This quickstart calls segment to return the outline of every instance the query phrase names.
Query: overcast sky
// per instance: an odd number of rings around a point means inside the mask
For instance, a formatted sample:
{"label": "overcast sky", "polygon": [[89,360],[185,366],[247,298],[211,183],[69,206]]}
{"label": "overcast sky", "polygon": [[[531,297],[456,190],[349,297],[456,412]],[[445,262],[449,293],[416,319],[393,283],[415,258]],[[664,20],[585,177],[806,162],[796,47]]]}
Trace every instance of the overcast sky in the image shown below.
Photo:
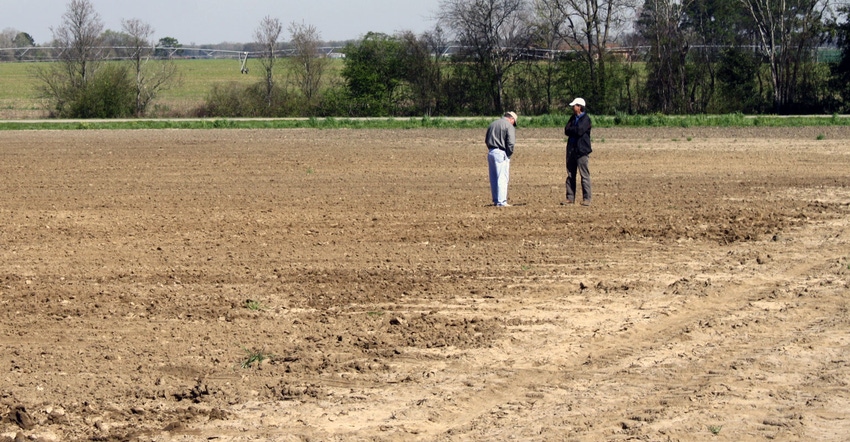
{"label": "overcast sky", "polygon": [[[370,31],[392,34],[397,31],[410,30],[417,34],[434,28],[434,18],[441,0],[129,0],[91,0],[106,29],[121,31],[121,20],[137,18],[155,28],[154,41],[164,37],[174,37],[184,46],[227,42],[246,43],[253,41],[253,35],[261,20],[266,16],[279,19],[285,25],[280,41],[290,41],[288,26],[293,22],[315,26],[324,41],[339,41],[359,38]],[[70,0],[0,0],[0,31],[10,28],[30,34],[38,44],[42,45],[52,40],[51,28],[59,27]]]}

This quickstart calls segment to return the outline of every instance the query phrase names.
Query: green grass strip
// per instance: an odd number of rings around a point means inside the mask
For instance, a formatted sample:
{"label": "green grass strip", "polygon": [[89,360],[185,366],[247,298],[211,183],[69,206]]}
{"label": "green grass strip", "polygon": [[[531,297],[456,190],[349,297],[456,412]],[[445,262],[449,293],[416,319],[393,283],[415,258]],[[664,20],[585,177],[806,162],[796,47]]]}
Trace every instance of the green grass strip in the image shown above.
{"label": "green grass strip", "polygon": [[[496,117],[430,117],[408,118],[326,118],[261,119],[167,119],[109,120],[28,120],[0,121],[0,130],[104,130],[127,129],[323,129],[416,129],[420,128],[477,129],[485,128]],[[784,116],[770,115],[746,116],[742,114],[677,116],[656,114],[650,115],[633,115],[619,114],[614,116],[592,115],[594,127],[600,128],[625,127],[776,127],[841,126],[850,125],[850,117],[841,115],[821,116]],[[519,128],[559,128],[564,126],[568,119],[567,115],[553,114],[519,118]]]}

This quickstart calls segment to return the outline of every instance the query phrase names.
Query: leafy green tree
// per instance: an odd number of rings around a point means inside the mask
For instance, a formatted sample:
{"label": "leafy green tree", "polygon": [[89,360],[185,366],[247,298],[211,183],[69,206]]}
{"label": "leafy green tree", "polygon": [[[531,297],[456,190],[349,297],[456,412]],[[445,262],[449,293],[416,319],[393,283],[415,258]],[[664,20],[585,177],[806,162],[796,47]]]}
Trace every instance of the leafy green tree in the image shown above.
{"label": "leafy green tree", "polygon": [[369,32],[359,43],[347,45],[344,51],[346,55],[343,69],[341,73],[346,82],[349,93],[356,107],[355,113],[367,116],[384,116],[393,114],[400,89],[405,77],[404,54],[404,46],[399,39],[385,34]]}
{"label": "leafy green tree", "polygon": [[763,112],[770,107],[768,102],[764,101],[766,86],[761,71],[761,58],[750,50],[736,46],[728,48],[721,53],[717,69],[718,89],[718,102],[715,108],[717,112],[724,113],[742,112],[750,114]]}
{"label": "leafy green tree", "polygon": [[131,40],[131,36],[124,32],[120,32],[107,29],[100,36],[102,46],[107,47],[113,47],[128,46]]}
{"label": "leafy green tree", "polygon": [[102,48],[104,59],[120,59],[128,56],[127,52],[125,48],[131,45],[131,36],[123,32],[106,29],[100,36],[100,44]]}
{"label": "leafy green tree", "polygon": [[488,115],[493,113],[492,87],[490,81],[484,81],[480,73],[480,66],[454,58],[448,67],[448,74],[443,86],[445,94],[448,98],[444,107],[446,114],[459,116],[472,115]]}
{"label": "leafy green tree", "polygon": [[176,38],[172,37],[163,37],[159,39],[157,46],[163,47],[178,48],[182,46]]}
{"label": "leafy green tree", "polygon": [[32,36],[25,32],[20,32],[16,34],[16,35],[13,41],[14,45],[19,48],[26,47],[31,47],[35,46],[35,42]]}
{"label": "leafy green tree", "polygon": [[183,47],[176,38],[172,37],[164,37],[160,38],[157,44],[156,56],[161,57],[170,57],[176,55],[180,55],[181,51],[177,48]]}

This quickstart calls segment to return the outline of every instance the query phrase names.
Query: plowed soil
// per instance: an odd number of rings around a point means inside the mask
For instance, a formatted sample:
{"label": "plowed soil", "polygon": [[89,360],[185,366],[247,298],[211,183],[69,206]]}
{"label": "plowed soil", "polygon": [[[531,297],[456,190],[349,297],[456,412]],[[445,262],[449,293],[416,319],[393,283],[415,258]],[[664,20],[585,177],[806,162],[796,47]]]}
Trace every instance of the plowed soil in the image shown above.
{"label": "plowed soil", "polygon": [[591,166],[594,195],[592,207],[564,206],[564,141],[561,130],[519,128],[507,208],[491,207],[482,130],[266,130],[4,131],[0,140],[0,440],[185,441],[498,441],[680,441],[847,440],[850,426],[850,128],[757,128],[595,129]]}

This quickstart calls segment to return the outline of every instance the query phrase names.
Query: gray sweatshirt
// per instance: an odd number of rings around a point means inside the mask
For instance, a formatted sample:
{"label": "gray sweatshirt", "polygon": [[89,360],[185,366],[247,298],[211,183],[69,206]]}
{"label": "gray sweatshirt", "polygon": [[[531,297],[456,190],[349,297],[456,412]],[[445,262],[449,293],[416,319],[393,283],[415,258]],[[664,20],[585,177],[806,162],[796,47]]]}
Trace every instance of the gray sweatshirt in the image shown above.
{"label": "gray sweatshirt", "polygon": [[499,149],[505,151],[508,158],[512,156],[514,149],[516,137],[515,134],[515,128],[509,120],[503,117],[491,123],[488,128],[486,133],[485,140],[488,149]]}

